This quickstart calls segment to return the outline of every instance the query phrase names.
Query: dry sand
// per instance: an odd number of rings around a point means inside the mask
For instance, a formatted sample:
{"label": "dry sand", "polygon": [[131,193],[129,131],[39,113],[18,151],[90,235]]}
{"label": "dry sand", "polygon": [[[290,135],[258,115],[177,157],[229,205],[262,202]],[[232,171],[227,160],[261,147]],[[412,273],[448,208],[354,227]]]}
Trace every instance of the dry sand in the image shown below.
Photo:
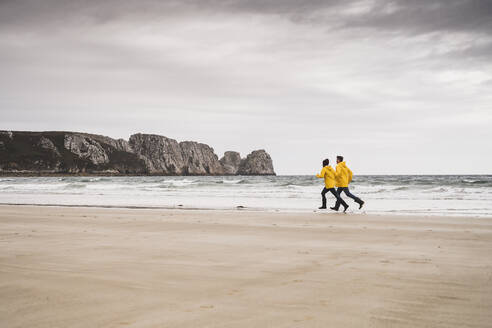
{"label": "dry sand", "polygon": [[492,327],[492,219],[352,215],[311,213],[305,214],[169,210],[146,210],[9,206],[0,206],[0,327],[304,327]]}

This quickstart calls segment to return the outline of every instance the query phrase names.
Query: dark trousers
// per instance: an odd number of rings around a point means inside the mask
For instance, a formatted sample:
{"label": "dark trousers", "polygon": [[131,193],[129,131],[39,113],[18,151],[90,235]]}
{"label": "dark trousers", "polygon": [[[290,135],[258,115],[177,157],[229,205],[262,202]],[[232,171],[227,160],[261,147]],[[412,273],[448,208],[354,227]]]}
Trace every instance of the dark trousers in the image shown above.
{"label": "dark trousers", "polygon": [[[363,201],[361,199],[354,195],[350,192],[348,187],[339,187],[337,188],[337,192],[339,195],[343,192],[345,193],[347,197],[354,199],[355,202],[359,204],[361,204]],[[337,198],[337,202],[335,206],[336,209],[339,209],[341,203],[340,203]]]}
{"label": "dark trousers", "polygon": [[329,191],[334,195],[337,200],[336,204],[342,204],[345,206],[347,206],[346,202],[342,199],[340,195],[335,189],[336,188],[329,188],[331,189],[324,188],[321,193],[322,197],[322,207],[326,207],[326,204],[327,202],[325,194]]}

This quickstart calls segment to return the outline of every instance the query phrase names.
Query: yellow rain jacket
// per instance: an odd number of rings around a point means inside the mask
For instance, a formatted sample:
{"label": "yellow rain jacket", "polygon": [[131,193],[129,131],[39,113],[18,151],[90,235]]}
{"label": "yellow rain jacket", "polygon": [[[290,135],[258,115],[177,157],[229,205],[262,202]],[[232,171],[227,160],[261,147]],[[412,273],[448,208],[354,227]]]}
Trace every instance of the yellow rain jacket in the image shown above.
{"label": "yellow rain jacket", "polygon": [[328,165],[323,167],[321,173],[315,175],[319,178],[324,178],[325,186],[327,189],[334,188],[335,184],[335,172],[333,168],[330,166]]}
{"label": "yellow rain jacket", "polygon": [[348,187],[349,184],[352,180],[353,172],[347,167],[345,162],[341,162],[337,164],[336,169],[335,175],[336,185],[338,187]]}
{"label": "yellow rain jacket", "polygon": [[346,173],[347,171],[348,184],[350,184],[352,180],[353,174],[353,173],[346,165],[345,163]]}

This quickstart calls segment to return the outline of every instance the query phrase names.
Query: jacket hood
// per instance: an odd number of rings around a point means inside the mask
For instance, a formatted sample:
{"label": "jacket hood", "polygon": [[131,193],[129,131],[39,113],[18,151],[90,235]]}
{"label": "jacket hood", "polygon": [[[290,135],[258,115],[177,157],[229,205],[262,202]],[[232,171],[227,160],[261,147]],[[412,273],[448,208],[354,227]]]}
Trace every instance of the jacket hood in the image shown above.
{"label": "jacket hood", "polygon": [[346,163],[347,162],[343,161],[338,164],[339,165],[343,167],[346,167]]}

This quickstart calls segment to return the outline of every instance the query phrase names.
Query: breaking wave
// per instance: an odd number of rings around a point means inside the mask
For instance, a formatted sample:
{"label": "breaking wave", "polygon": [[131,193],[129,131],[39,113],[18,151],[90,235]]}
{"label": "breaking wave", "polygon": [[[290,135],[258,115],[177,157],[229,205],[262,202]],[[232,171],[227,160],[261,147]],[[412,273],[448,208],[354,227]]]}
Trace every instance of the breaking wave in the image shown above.
{"label": "breaking wave", "polygon": [[234,180],[228,180],[224,179],[223,181],[222,179],[222,183],[227,184],[238,184],[244,181],[242,179]]}
{"label": "breaking wave", "polygon": [[[146,176],[124,177],[87,177],[0,177],[0,203],[80,204],[130,206],[176,206],[180,204],[184,208],[233,208],[243,206],[248,208],[312,210],[319,207],[320,193],[324,181],[313,176],[208,176],[178,177]],[[422,213],[455,214],[454,208],[460,207],[460,213],[472,215],[492,215],[492,175],[467,176],[355,176],[350,188],[351,192],[366,200],[365,211],[377,213],[395,211],[399,213]],[[327,194],[332,201],[333,195]],[[352,200],[343,195],[350,203]]]}

